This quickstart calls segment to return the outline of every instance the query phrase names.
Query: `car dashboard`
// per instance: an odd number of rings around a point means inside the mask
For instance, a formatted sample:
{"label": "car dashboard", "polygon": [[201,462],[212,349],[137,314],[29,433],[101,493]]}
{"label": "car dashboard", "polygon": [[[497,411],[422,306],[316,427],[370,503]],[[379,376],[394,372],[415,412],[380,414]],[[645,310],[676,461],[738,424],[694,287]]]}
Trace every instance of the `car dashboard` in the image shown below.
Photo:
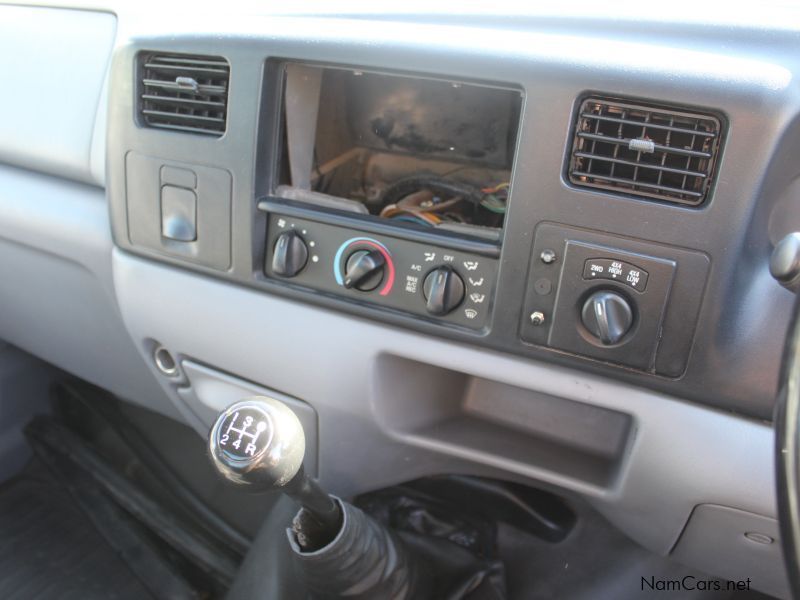
{"label": "car dashboard", "polygon": [[413,6],[386,11],[313,4],[290,10],[244,4],[222,14],[118,5],[0,5],[0,46],[12,60],[5,75],[17,92],[0,100],[8,124],[0,129],[0,276],[0,337],[122,397],[187,423],[205,437],[217,411],[244,396],[263,393],[286,400],[302,418],[310,450],[306,467],[343,498],[427,475],[456,473],[504,478],[584,498],[627,535],[649,549],[725,578],[745,564],[764,581],[762,591],[787,596],[779,549],[743,539],[752,530],[777,539],[771,424],[783,346],[794,296],[769,273],[770,254],[782,237],[800,230],[798,148],[800,37],[787,8],[740,8],[727,15],[681,2],[668,20],[634,3],[626,19],[603,13],[597,4],[582,3],[554,11],[502,7],[459,14]]}

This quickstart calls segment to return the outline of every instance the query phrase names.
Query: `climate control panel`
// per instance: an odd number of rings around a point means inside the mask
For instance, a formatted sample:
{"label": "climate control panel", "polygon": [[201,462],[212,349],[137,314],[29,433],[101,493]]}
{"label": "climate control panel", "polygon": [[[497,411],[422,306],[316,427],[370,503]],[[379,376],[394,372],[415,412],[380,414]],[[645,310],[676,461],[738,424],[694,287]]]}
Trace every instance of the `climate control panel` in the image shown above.
{"label": "climate control panel", "polygon": [[269,211],[263,271],[266,277],[320,293],[424,317],[441,322],[476,330],[484,329],[489,323],[497,277],[498,261],[490,244],[484,251],[459,249],[457,242],[448,248],[445,239],[426,240],[420,235],[405,237],[398,230],[398,234],[358,230],[350,226],[311,217],[294,215],[290,212]]}

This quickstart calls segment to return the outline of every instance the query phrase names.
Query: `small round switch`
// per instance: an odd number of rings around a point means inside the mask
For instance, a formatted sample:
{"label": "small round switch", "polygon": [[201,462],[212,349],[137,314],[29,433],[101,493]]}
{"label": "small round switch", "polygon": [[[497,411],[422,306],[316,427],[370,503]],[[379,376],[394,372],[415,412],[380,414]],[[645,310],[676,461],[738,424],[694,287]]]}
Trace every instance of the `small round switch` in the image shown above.
{"label": "small round switch", "polygon": [[309,254],[307,245],[300,235],[293,230],[281,233],[278,237],[273,250],[272,267],[272,272],[280,276],[289,278],[294,277],[304,269],[307,263]]}
{"label": "small round switch", "polygon": [[608,346],[618,344],[630,330],[633,324],[633,311],[627,299],[617,292],[602,290],[593,293],[584,303],[581,313],[582,322],[586,329],[604,345]]}
{"label": "small round switch", "polygon": [[428,274],[423,283],[423,293],[426,300],[426,308],[429,313],[439,316],[446,315],[460,305],[465,295],[465,283],[451,267],[443,266],[435,269]]}
{"label": "small round switch", "polygon": [[362,249],[364,250],[357,250],[349,256],[345,264],[345,269],[343,285],[348,289],[354,288],[360,291],[371,291],[378,287],[383,279],[385,270],[386,260],[383,254],[379,251]]}

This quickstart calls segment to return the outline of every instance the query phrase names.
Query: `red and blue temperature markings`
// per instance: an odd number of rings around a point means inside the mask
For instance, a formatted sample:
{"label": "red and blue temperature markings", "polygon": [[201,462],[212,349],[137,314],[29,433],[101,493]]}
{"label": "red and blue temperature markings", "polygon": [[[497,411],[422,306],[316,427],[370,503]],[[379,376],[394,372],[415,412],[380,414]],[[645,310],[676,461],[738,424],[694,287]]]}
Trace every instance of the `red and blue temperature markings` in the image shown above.
{"label": "red and blue temperature markings", "polygon": [[344,242],[339,248],[336,253],[333,264],[334,276],[337,283],[342,286],[344,285],[344,275],[342,271],[342,258],[345,254],[348,248],[355,246],[359,248],[366,247],[376,250],[382,254],[385,260],[387,278],[385,282],[379,291],[379,295],[386,296],[390,293],[394,283],[395,277],[395,269],[391,254],[387,248],[381,243],[375,239],[364,237],[355,237]]}

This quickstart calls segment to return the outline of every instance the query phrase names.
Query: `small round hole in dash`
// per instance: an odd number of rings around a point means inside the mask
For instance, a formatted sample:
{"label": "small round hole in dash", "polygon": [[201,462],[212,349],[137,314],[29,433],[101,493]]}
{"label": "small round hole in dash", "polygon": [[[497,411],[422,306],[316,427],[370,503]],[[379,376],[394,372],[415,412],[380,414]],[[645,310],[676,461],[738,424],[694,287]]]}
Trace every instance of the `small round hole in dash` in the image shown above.
{"label": "small round hole in dash", "polygon": [[172,354],[164,346],[157,346],[153,352],[153,359],[159,371],[163,374],[169,377],[176,377],[179,373],[178,366]]}

